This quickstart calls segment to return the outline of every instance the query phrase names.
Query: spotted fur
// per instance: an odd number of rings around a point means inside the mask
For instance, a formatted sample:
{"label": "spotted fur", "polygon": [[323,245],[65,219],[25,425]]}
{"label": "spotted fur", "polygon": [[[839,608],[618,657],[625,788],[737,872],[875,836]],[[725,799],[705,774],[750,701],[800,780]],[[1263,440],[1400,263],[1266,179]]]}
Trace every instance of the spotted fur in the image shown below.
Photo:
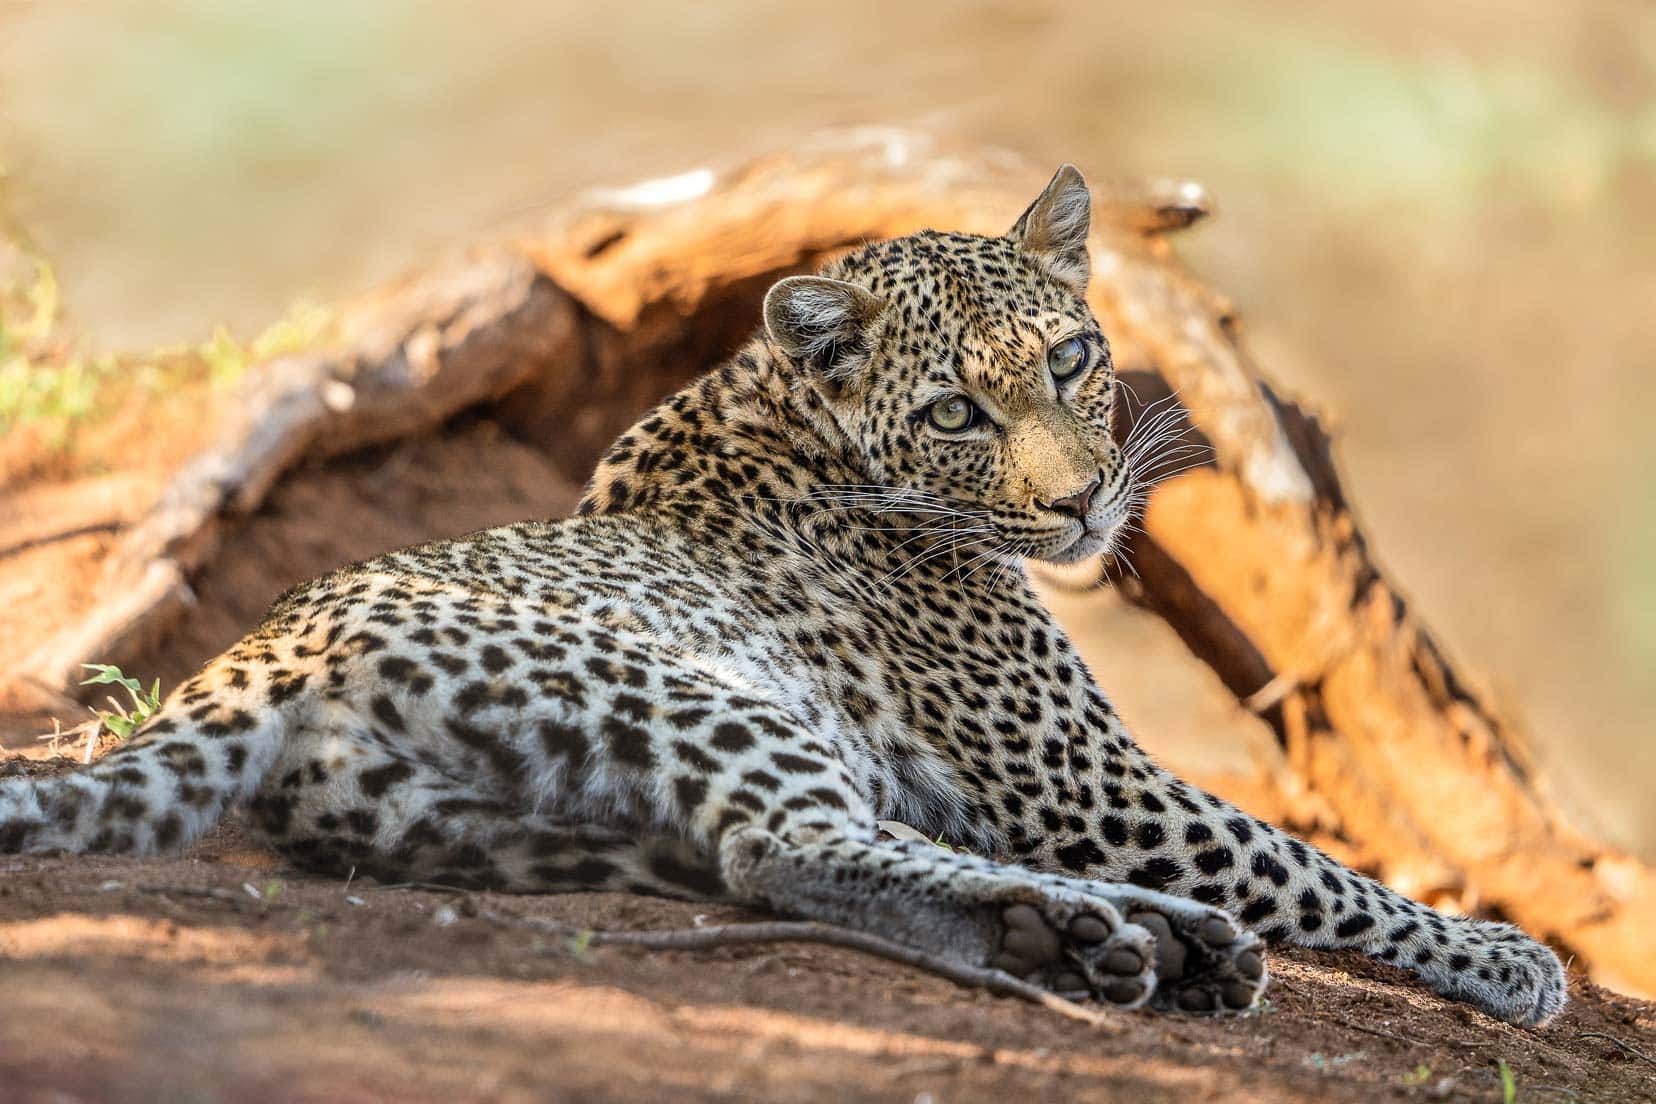
{"label": "spotted fur", "polygon": [[[237,803],[278,852],[313,870],[529,892],[599,888],[727,899],[860,928],[1117,1004],[1199,1012],[1251,1007],[1265,981],[1262,941],[1356,948],[1416,973],[1435,989],[1516,1024],[1542,1023],[1564,1005],[1564,975],[1554,954],[1509,925],[1445,916],[1406,898],[1166,772],[1137,747],[1072,646],[1026,584],[1021,558],[1071,561],[1103,550],[1125,517],[1132,476],[1108,430],[1115,389],[1107,342],[1085,304],[1087,188],[1067,166],[1003,238],[929,232],[863,247],[817,276],[782,280],[766,298],[764,330],[734,358],[653,409],[607,451],[574,518],[518,524],[390,553],[302,585],[276,603],[261,626],[180,687],[134,738],[99,762],[60,777],[0,782],[0,851],[157,852],[182,847]],[[964,850],[880,840],[876,818],[899,819]],[[1060,381],[1048,363],[1053,348],[1072,338],[1083,346],[1085,370]],[[940,427],[937,403],[968,399],[970,423]]]}

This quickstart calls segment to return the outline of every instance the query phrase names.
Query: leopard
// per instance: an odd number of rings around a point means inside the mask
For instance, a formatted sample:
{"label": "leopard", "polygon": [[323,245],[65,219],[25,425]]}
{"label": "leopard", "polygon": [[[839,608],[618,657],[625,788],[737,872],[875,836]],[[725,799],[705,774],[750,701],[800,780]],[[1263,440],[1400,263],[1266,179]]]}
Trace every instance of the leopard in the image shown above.
{"label": "leopard", "polygon": [[[1089,306],[1091,193],[1079,170],[1066,164],[1002,236],[929,230],[860,245],[768,288],[753,337],[734,354],[649,410],[606,450],[570,517],[525,521],[389,552],[292,588],[254,630],[187,679],[120,747],[67,773],[0,780],[0,851],[149,855],[184,849],[232,810],[286,862],[318,874],[511,893],[630,892],[720,902],[870,933],[942,959],[1111,1007],[1199,1015],[1257,1010],[1268,982],[1268,947],[1351,948],[1412,973],[1433,991],[1516,1025],[1544,1025],[1566,1004],[1567,978],[1555,952],[1509,923],[1438,912],[1164,769],[1141,747],[1033,586],[1030,564],[1076,564],[1117,548],[1143,479],[1111,428],[1121,390],[1107,339]],[[882,821],[912,826],[924,839],[882,833]]]}

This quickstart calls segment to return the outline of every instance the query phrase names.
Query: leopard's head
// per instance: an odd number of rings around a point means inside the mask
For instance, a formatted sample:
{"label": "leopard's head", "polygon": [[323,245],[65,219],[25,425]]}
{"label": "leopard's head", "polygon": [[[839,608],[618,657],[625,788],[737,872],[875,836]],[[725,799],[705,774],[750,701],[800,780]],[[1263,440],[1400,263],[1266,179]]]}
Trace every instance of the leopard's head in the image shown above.
{"label": "leopard's head", "polygon": [[764,316],[769,341],[816,397],[871,486],[833,491],[853,501],[886,506],[913,524],[970,530],[974,548],[1071,563],[1106,548],[1126,517],[1130,490],[1129,469],[1109,432],[1115,382],[1108,344],[1084,299],[1090,265],[1086,244],[1090,218],[1090,196],[1080,173],[1066,164],[1005,235],[997,237],[927,231],[865,247],[827,266],[821,275],[784,278],[765,297]]}

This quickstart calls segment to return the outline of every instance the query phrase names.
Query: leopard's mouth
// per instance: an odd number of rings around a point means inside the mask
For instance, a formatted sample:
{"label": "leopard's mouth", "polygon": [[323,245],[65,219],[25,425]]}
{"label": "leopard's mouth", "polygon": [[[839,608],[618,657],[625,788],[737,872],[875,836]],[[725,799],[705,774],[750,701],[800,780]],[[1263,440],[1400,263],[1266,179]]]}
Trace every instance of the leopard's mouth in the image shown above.
{"label": "leopard's mouth", "polygon": [[1069,564],[1108,551],[1115,543],[1127,518],[1128,491],[1125,487],[1108,501],[1094,508],[1085,520],[1073,522],[1069,527],[1073,532],[1068,541],[1049,551],[1037,551],[1030,554],[1032,558],[1055,564]]}

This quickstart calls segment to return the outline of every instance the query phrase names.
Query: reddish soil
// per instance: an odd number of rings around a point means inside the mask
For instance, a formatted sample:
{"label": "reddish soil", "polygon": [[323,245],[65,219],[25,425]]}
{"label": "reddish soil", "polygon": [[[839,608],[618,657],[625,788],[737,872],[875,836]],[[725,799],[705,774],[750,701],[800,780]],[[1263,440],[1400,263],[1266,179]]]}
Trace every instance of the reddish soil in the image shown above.
{"label": "reddish soil", "polygon": [[[488,920],[490,912],[551,918],[594,929],[668,928],[745,918],[733,910],[625,896],[469,897],[308,878],[283,867],[228,827],[180,860],[0,857],[0,1101],[9,1101],[866,1100],[1262,1100],[1503,1099],[1499,1062],[1513,1071],[1521,1101],[1656,1100],[1656,1005],[1621,997],[1577,977],[1569,1010],[1549,1028],[1522,1032],[1425,992],[1403,974],[1354,955],[1278,952],[1265,1011],[1218,1020],[1121,1014],[1103,1030],[845,951],[793,944],[687,954],[568,946],[566,940]],[[471,418],[429,436],[289,475],[252,522],[237,529],[196,585],[198,605],[135,672],[170,686],[245,630],[284,587],[350,559],[429,537],[569,509],[578,490],[569,472],[486,419]],[[0,664],[33,644],[32,626],[57,623],[86,601],[110,525],[137,515],[155,491],[145,472],[20,488],[0,525],[10,603],[0,603]],[[0,743],[44,754],[32,735],[49,728],[50,711],[0,713]],[[63,541],[52,535],[96,523],[100,527]],[[73,725],[79,706],[54,711]],[[0,773],[44,766],[12,762]]]}
{"label": "reddish soil", "polygon": [[491,921],[490,914],[546,917],[589,928],[668,928],[752,918],[733,910],[621,895],[469,897],[296,876],[226,829],[182,859],[10,858],[0,863],[0,940],[7,1014],[0,1018],[0,1098],[10,1101],[237,1100],[357,1101],[540,1100],[1197,1100],[1257,1101],[1502,1100],[1499,1060],[1513,1071],[1521,1100],[1632,1101],[1656,1098],[1656,1065],[1625,1048],[1656,1056],[1656,1007],[1576,981],[1568,1011],[1547,1029],[1520,1031],[1428,994],[1401,974],[1352,954],[1277,953],[1265,1011],[1214,1020],[1124,1013],[1102,1030],[846,951],[794,944],[681,954],[570,946],[565,939]]}
{"label": "reddish soil", "polygon": [[[291,586],[339,566],[392,548],[528,518],[566,514],[579,498],[579,483],[540,451],[509,435],[490,419],[464,419],[442,431],[328,463],[300,468],[285,477],[253,519],[231,530],[209,569],[193,582],[197,601],[157,647],[138,657],[113,657],[148,684],[159,676],[165,689],[176,685],[257,623],[273,600]],[[37,481],[0,497],[0,673],[15,668],[40,641],[42,627],[70,624],[98,600],[99,568],[117,527],[141,517],[177,466],[177,460],[107,473]],[[14,683],[0,690],[0,747],[27,747],[57,719],[67,727],[86,719],[85,710]],[[202,445],[201,433],[177,437]]]}

